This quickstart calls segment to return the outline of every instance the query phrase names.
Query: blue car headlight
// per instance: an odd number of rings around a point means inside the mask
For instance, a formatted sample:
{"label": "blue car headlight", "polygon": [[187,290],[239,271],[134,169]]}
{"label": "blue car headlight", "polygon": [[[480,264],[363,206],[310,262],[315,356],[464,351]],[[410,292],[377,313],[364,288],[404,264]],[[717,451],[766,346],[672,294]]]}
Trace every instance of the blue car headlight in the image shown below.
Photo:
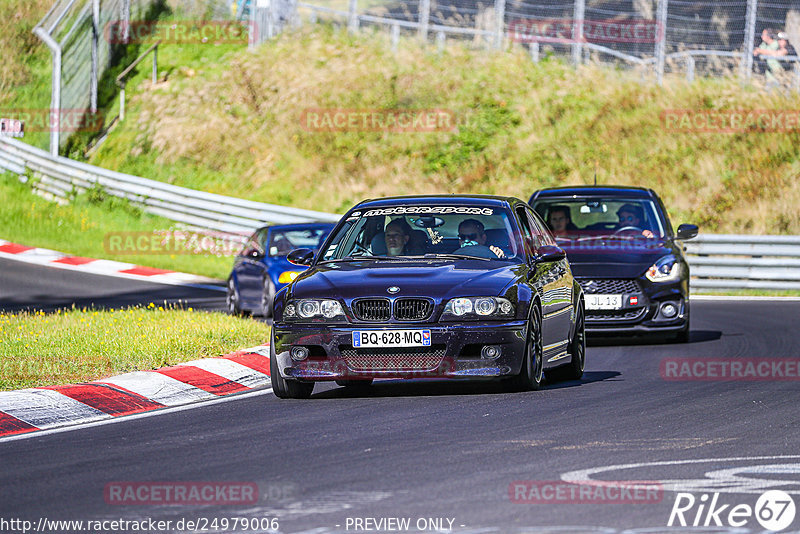
{"label": "blue car headlight", "polygon": [[474,320],[483,318],[490,319],[505,319],[514,317],[514,306],[508,299],[500,297],[458,297],[447,302],[442,316],[442,320]]}
{"label": "blue car headlight", "polygon": [[302,299],[300,300],[288,302],[284,308],[283,313],[283,319],[291,321],[319,319],[325,321],[340,321],[345,319],[345,315],[342,306],[337,300],[327,299]]}
{"label": "blue car headlight", "polygon": [[652,282],[670,282],[680,279],[682,272],[682,264],[676,256],[670,254],[661,258],[650,267],[645,275],[648,280]]}

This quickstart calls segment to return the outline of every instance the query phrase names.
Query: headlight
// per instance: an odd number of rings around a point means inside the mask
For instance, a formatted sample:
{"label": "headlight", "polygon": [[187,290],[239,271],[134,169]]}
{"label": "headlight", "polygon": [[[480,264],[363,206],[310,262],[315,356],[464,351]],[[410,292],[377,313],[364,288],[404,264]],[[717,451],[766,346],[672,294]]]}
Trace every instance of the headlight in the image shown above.
{"label": "headlight", "polygon": [[327,319],[342,319],[345,317],[342,306],[338,301],[329,299],[304,299],[287,303],[284,309],[283,316],[285,320],[307,319],[320,318]]}
{"label": "headlight", "polygon": [[281,284],[287,284],[295,280],[296,277],[301,273],[297,271],[284,271],[279,275],[278,282]]}
{"label": "headlight", "polygon": [[475,320],[483,317],[493,319],[499,319],[512,318],[514,315],[514,306],[509,300],[501,297],[463,297],[451,299],[447,302],[442,316],[442,320],[456,320],[460,319],[469,320]]}
{"label": "headlight", "polygon": [[669,255],[663,257],[650,267],[646,274],[646,278],[652,282],[667,282],[674,281],[680,278],[682,269],[680,261],[673,255]]}

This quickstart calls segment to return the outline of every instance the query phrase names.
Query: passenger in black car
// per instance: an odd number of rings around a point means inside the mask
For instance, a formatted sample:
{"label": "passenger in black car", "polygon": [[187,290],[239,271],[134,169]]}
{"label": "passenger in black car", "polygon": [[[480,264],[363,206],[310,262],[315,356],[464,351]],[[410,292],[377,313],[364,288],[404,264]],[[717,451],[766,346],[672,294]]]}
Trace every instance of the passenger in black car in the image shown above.
{"label": "passenger in black car", "polygon": [[564,205],[554,205],[549,208],[548,215],[548,224],[552,232],[556,236],[565,236],[568,231],[577,230],[577,226],[572,222],[570,208]]}

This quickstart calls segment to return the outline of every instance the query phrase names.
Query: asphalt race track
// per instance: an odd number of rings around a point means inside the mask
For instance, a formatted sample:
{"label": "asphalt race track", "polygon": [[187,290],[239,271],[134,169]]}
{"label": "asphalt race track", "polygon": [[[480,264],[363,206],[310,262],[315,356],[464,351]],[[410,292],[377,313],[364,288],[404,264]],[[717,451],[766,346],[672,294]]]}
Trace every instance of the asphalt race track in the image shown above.
{"label": "asphalt race track", "polygon": [[[280,400],[267,392],[177,411],[0,442],[0,518],[30,519],[35,527],[42,520],[170,520],[172,526],[160,531],[255,532],[266,528],[177,528],[179,521],[221,518],[277,518],[281,533],[376,532],[368,519],[409,518],[409,528],[390,532],[450,531],[457,532],[688,532],[764,532],[754,517],[742,527],[666,529],[678,491],[691,492],[699,500],[719,492],[718,503],[754,505],[762,491],[778,488],[792,494],[800,509],[800,398],[797,380],[673,381],[662,378],[663,360],[670,358],[797,358],[799,302],[795,301],[693,301],[691,343],[656,345],[640,342],[589,346],[584,380],[549,384],[539,392],[505,394],[497,385],[426,381],[382,381],[360,395],[334,386],[318,386],[310,401]],[[75,273],[57,272],[49,279],[29,265],[14,271],[12,262],[3,262],[2,292],[16,305],[25,305],[23,277],[34,276],[32,299],[52,307],[77,296],[109,305],[123,305],[143,290],[173,298],[208,298],[201,292],[171,294],[179,288],[144,288],[153,285],[110,278],[93,282]],[[116,504],[107,500],[106,485],[129,482],[213,482],[254,483],[259,487],[256,503],[228,505]],[[560,498],[545,504],[513,502],[515,481],[648,481],[660,490],[649,502],[577,502],[578,498]],[[800,532],[800,513],[785,531]],[[697,505],[685,514],[690,525],[698,510]]]}
{"label": "asphalt race track", "polygon": [[173,303],[182,302],[196,309],[225,310],[225,292],[170,285],[98,275],[31,264],[0,258],[0,311],[15,311],[30,309],[49,311],[74,305],[79,308],[94,306],[100,308],[139,305],[146,305],[151,302],[158,304],[164,302]]}

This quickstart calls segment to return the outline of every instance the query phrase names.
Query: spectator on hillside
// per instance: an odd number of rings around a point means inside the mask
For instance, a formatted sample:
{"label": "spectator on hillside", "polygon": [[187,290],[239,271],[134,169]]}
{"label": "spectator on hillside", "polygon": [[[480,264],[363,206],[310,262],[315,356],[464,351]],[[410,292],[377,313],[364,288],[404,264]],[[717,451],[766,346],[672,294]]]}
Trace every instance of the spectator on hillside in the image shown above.
{"label": "spectator on hillside", "polygon": [[[776,55],[790,57],[797,56],[797,53],[795,49],[788,39],[788,35],[784,32],[779,32],[777,38],[779,45],[779,49]],[[794,62],[790,61],[783,61],[782,64],[784,70],[793,70]]]}
{"label": "spectator on hillside", "polygon": [[778,61],[769,57],[775,56],[780,47],[777,37],[778,33],[772,28],[765,28],[761,33],[762,43],[752,52],[756,59],[754,63],[754,69],[757,73],[765,75],[768,84],[777,82],[776,74],[782,69]]}

